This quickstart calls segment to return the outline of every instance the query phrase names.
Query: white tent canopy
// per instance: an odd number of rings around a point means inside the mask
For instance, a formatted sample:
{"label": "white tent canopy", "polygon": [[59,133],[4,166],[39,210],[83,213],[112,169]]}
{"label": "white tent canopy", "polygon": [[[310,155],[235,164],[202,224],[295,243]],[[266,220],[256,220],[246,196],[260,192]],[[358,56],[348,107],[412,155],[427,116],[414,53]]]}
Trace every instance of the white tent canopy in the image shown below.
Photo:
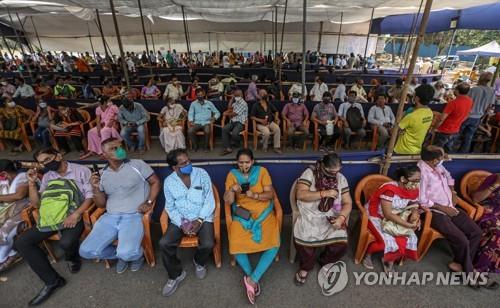
{"label": "white tent canopy", "polygon": [[466,55],[483,56],[500,57],[500,46],[496,41],[492,41],[492,42],[476,48],[467,50],[457,51],[458,56],[459,55]]}

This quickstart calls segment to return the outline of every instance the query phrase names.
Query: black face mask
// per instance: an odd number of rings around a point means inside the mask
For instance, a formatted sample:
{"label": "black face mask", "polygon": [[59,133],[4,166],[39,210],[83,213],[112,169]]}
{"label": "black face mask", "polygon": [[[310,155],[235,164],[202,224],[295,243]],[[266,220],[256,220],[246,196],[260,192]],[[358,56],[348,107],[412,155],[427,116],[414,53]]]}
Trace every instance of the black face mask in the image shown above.
{"label": "black face mask", "polygon": [[268,100],[268,96],[267,95],[263,95],[265,96],[262,96],[262,99],[267,101]]}
{"label": "black face mask", "polygon": [[54,160],[44,165],[44,173],[48,172],[49,171],[57,171],[60,167],[62,162]]}

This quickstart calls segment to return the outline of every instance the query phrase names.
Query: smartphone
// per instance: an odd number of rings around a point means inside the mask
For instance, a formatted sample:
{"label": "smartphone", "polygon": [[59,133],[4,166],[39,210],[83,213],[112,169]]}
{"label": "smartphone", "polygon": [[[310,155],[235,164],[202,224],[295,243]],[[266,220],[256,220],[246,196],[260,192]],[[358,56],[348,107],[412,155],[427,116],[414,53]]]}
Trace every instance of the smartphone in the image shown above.
{"label": "smartphone", "polygon": [[241,183],[242,194],[247,194],[245,193],[249,190],[250,186],[250,183],[243,183],[242,185]]}
{"label": "smartphone", "polygon": [[98,174],[99,174],[99,169],[97,165],[97,164],[94,163],[92,167],[92,172]]}

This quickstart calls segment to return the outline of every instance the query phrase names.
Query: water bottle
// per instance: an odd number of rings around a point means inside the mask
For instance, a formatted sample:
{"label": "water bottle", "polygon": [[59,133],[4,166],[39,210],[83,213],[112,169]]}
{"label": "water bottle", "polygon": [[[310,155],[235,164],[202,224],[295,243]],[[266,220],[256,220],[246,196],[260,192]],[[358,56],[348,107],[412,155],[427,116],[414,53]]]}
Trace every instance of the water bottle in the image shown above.
{"label": "water bottle", "polygon": [[328,136],[332,136],[334,133],[334,126],[333,121],[329,120],[328,122],[327,120],[326,129],[326,133]]}
{"label": "water bottle", "polygon": [[4,180],[0,180],[0,195],[5,195],[9,194],[9,181],[6,179],[2,179]]}

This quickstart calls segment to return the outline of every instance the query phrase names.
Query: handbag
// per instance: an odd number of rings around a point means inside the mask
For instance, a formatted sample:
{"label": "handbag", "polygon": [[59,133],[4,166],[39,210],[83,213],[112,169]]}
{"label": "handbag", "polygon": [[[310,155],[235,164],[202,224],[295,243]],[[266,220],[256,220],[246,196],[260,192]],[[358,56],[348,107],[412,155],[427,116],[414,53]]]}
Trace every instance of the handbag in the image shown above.
{"label": "handbag", "polygon": [[[414,233],[414,230],[401,225],[394,222],[383,217],[382,224],[382,230],[387,233],[393,236],[408,236]],[[418,207],[418,204],[413,204],[401,209],[393,212],[394,214],[398,214],[402,220],[408,221],[411,214],[411,210]]]}

